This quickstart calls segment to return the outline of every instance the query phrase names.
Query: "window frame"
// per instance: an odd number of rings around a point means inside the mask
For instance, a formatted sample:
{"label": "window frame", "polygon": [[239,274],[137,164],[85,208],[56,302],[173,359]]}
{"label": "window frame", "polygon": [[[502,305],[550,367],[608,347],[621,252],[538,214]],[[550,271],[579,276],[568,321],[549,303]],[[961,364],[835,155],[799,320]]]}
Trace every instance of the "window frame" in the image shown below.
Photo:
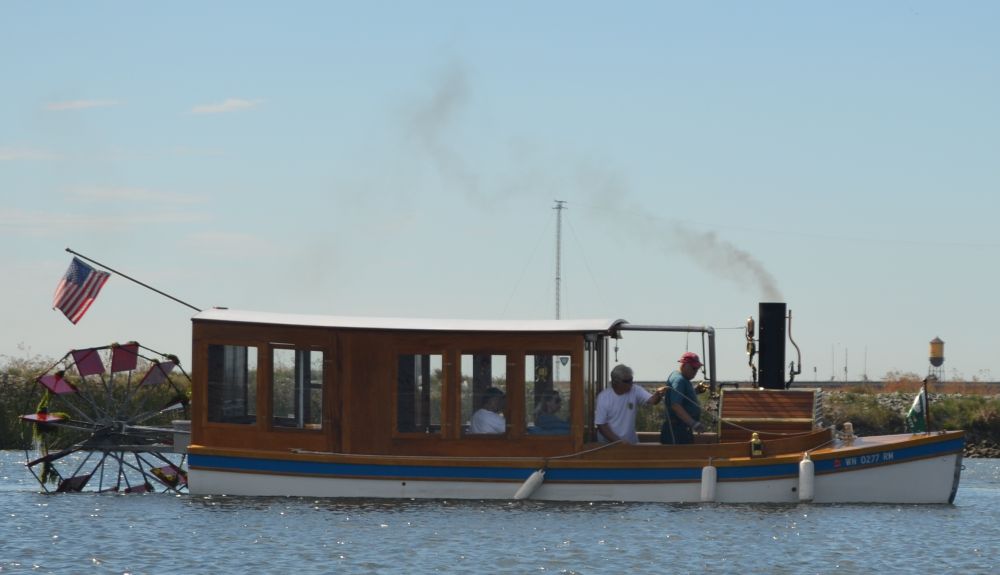
{"label": "window frame", "polygon": [[[455,392],[456,417],[457,421],[455,427],[460,437],[477,439],[488,438],[510,438],[514,429],[512,414],[517,412],[516,407],[512,405],[511,378],[513,365],[511,359],[516,352],[499,350],[494,347],[480,347],[478,348],[456,350],[456,366],[457,375],[455,387]],[[506,403],[504,411],[505,429],[504,433],[486,434],[469,433],[467,429],[463,414],[462,389],[462,368],[461,364],[463,356],[482,356],[485,355],[491,357],[499,356],[504,358],[505,374],[505,392]],[[479,409],[476,405],[476,396],[474,388],[472,394],[472,404],[468,419]],[[475,366],[473,366],[473,378],[475,375]],[[489,387],[492,387],[492,373]]]}
{"label": "window frame", "polygon": [[[262,413],[262,383],[260,375],[263,371],[262,360],[262,346],[259,342],[244,340],[222,340],[220,341],[210,341],[205,344],[205,364],[206,368],[205,379],[205,411],[204,420],[207,425],[233,426],[246,429],[259,427],[266,416]],[[254,399],[251,403],[249,396],[249,387],[244,386],[246,408],[253,407],[253,420],[244,422],[224,419],[212,419],[212,347],[253,349],[255,353],[255,364],[251,366],[248,356],[246,368],[248,374],[252,368],[254,372]]]}
{"label": "window frame", "polygon": [[[327,365],[330,361],[328,349],[321,345],[307,344],[269,342],[266,347],[268,354],[266,364],[268,369],[267,388],[268,400],[267,429],[271,431],[315,433],[323,433],[325,429],[324,421],[328,402],[326,384],[329,378]],[[320,393],[319,404],[318,423],[308,423],[303,421],[301,425],[282,425],[276,424],[275,405],[275,376],[274,353],[279,350],[290,350],[296,353],[303,351],[322,354],[320,379],[318,385],[311,383],[311,388],[318,388]],[[296,367],[293,363],[293,373]]]}
{"label": "window frame", "polygon": [[[417,347],[398,347],[393,353],[392,382],[392,430],[391,437],[396,438],[446,438],[449,429],[448,416],[451,410],[448,399],[448,391],[450,378],[448,357],[445,350],[439,348],[431,351],[431,346],[421,346]],[[436,356],[441,358],[440,397],[439,401],[440,419],[437,431],[424,430],[406,431],[400,431],[400,405],[401,401],[400,386],[400,360],[401,356]],[[433,411],[433,396],[428,410]],[[427,391],[432,397],[433,387]],[[431,369],[430,377],[433,377],[433,365]]]}
{"label": "window frame", "polygon": [[[535,346],[521,350],[523,385],[521,397],[524,417],[520,426],[525,437],[540,441],[563,440],[574,437],[583,415],[577,407],[581,400],[577,396],[581,394],[581,390],[574,389],[574,372],[580,370],[579,361],[571,350],[559,347],[555,347],[546,349],[540,346]],[[527,376],[528,358],[547,354],[553,358],[553,369],[559,357],[564,356],[569,357],[569,366],[568,389],[565,393],[561,393],[561,398],[566,406],[569,429],[567,433],[555,434],[529,433],[528,428],[529,411],[534,412],[534,405],[529,405],[527,395],[528,385]],[[553,389],[556,389],[554,369],[550,375]],[[537,390],[532,391],[537,394]]]}

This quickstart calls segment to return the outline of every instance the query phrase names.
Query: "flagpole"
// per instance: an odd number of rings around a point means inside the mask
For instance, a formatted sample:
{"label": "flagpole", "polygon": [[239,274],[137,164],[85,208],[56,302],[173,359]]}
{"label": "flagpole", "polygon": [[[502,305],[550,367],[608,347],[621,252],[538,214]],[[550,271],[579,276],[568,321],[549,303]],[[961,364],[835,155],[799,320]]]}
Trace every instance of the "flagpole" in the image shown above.
{"label": "flagpole", "polygon": [[166,297],[190,308],[200,313],[202,310],[190,304],[148,285],[112,268],[94,260],[67,247],[65,251],[75,255],[133,282],[139,285]]}
{"label": "flagpole", "polygon": [[929,403],[928,384],[929,376],[923,380],[924,407],[925,430],[928,434],[931,431],[930,426]]}

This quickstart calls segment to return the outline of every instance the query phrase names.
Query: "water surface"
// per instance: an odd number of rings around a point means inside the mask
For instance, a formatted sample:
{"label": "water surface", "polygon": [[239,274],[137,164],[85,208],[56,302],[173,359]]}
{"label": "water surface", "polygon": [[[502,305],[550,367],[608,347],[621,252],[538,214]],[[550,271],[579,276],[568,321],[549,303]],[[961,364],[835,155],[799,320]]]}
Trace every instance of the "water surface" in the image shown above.
{"label": "water surface", "polygon": [[1000,459],[967,460],[955,505],[690,505],[619,503],[568,504],[497,501],[320,500],[305,498],[206,497],[182,495],[40,494],[33,478],[23,467],[23,452],[0,450],[0,573],[233,573],[239,571],[313,573],[619,573],[623,572],[692,573],[1000,573]]}

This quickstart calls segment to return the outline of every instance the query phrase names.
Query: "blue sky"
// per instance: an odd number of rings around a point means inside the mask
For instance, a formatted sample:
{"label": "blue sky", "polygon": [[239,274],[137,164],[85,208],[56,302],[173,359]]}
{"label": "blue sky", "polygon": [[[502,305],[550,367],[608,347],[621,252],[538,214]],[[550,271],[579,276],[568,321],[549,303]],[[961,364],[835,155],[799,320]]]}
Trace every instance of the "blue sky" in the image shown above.
{"label": "blue sky", "polygon": [[[564,200],[562,317],[621,317],[633,322],[740,327],[761,301],[784,300],[794,313],[793,334],[804,353],[802,378],[838,376],[880,378],[890,371],[925,373],[929,340],[942,337],[949,375],[1000,379],[996,334],[999,239],[997,233],[1000,133],[1000,5],[990,2],[684,2],[500,2],[74,3],[7,2],[0,5],[5,31],[0,37],[0,252],[0,354],[60,356],[69,349],[132,339],[185,359],[190,356],[190,310],[115,276],[76,327],[51,308],[52,293],[75,250],[200,307],[349,315],[481,318],[551,318],[554,313],[555,199]],[[689,341],[656,342],[653,357],[640,359],[627,337],[620,360],[636,363],[641,379],[663,376]],[[719,377],[749,378],[739,329],[719,329]]]}

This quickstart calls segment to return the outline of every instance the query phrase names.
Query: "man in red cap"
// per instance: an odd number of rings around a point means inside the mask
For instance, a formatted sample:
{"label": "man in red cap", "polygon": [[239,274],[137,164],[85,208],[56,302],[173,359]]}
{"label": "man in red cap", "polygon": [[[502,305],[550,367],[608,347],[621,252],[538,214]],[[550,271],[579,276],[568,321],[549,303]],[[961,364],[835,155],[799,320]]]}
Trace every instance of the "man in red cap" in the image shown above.
{"label": "man in red cap", "polygon": [[669,391],[665,405],[666,418],[661,430],[660,442],[664,444],[689,444],[694,442],[693,433],[703,433],[704,428],[700,422],[701,408],[692,380],[702,366],[699,356],[692,352],[684,352],[679,361],[679,369],[671,373],[666,381]]}

